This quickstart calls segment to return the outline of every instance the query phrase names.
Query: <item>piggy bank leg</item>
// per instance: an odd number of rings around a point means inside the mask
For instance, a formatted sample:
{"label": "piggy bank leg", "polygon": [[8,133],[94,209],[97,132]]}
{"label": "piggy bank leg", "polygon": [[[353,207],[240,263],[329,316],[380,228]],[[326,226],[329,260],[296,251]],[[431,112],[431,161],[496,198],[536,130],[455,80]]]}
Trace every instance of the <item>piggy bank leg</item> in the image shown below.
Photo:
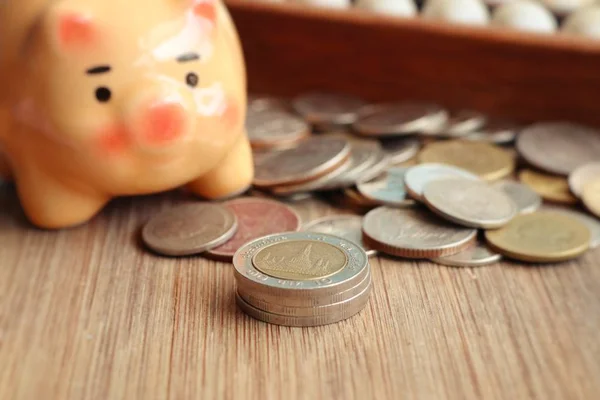
{"label": "piggy bank leg", "polygon": [[227,156],[213,169],[196,180],[190,183],[187,187],[191,192],[199,196],[212,200],[221,199],[234,196],[245,192],[251,185],[254,175],[254,169],[252,153],[249,141],[245,133],[238,141]]}
{"label": "piggy bank leg", "polygon": [[88,221],[104,207],[110,198],[91,192],[89,188],[77,187],[63,184],[45,176],[29,171],[25,174],[20,171],[16,171],[15,179],[18,193],[24,212],[32,223],[41,228],[52,229],[67,228],[79,225]]}

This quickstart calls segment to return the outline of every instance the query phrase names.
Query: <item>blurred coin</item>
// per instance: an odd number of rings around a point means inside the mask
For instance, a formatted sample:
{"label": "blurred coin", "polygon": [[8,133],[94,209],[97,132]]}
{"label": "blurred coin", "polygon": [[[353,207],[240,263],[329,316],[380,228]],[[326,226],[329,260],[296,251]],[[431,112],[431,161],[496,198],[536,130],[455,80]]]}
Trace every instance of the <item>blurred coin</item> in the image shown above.
{"label": "blurred coin", "polygon": [[344,196],[346,196],[350,202],[356,205],[361,207],[372,208],[379,206],[380,204],[376,201],[366,198],[359,193],[355,188],[348,188],[343,191]]}
{"label": "blurred coin", "polygon": [[302,227],[302,231],[320,233],[324,233],[341,237],[353,242],[361,246],[369,256],[375,255],[376,251],[368,247],[362,240],[362,226],[363,218],[356,215],[332,215],[309,222]]}
{"label": "blurred coin", "polygon": [[142,239],[149,248],[163,255],[178,256],[197,254],[218,246],[226,242],[233,236],[237,229],[237,219],[234,213],[226,207],[216,204],[200,202],[178,206],[160,213],[148,221],[142,231]]}
{"label": "blurred coin", "polygon": [[361,182],[370,180],[381,174],[381,173],[387,169],[390,163],[390,160],[386,153],[382,151],[378,151],[376,154],[376,159],[372,165],[371,165],[365,170],[358,174],[356,178],[356,182]]}
{"label": "blurred coin", "polygon": [[364,309],[368,302],[371,285],[364,296],[358,301],[353,303],[341,311],[336,312],[324,315],[304,317],[296,316],[292,316],[270,313],[257,308],[248,303],[236,292],[236,302],[239,308],[245,313],[251,317],[268,323],[286,326],[299,327],[320,326],[335,323],[349,318],[357,314]]}
{"label": "blurred coin", "polygon": [[542,206],[542,211],[550,211],[558,213],[566,214],[578,220],[588,227],[591,234],[590,247],[593,248],[600,246],[600,220],[598,219],[578,211],[562,206],[552,205],[546,204]]}
{"label": "blurred coin", "polygon": [[540,196],[527,185],[512,181],[505,180],[495,183],[493,186],[501,190],[511,198],[516,205],[520,213],[523,214],[534,212],[541,206],[542,200]]}
{"label": "blurred coin", "polygon": [[231,261],[235,253],[241,246],[250,241],[263,236],[280,232],[297,231],[300,226],[300,217],[294,210],[281,202],[260,198],[240,198],[228,201],[223,204],[223,205],[233,211],[237,218],[238,223],[238,227],[236,232],[230,240],[220,246],[206,252],[206,256],[223,261]]}
{"label": "blurred coin", "polygon": [[388,155],[390,164],[397,164],[405,162],[409,160],[415,156],[420,148],[420,144],[418,140],[413,138],[398,138],[394,139],[385,139],[380,142],[384,152]]}
{"label": "blurred coin", "polygon": [[236,252],[233,261],[236,279],[246,285],[252,286],[255,290],[287,296],[325,296],[341,292],[358,284],[369,270],[368,257],[364,250],[353,243],[340,237],[326,234],[305,232],[289,232],[265,236],[247,243]]}
{"label": "blurred coin", "polygon": [[351,147],[348,141],[341,138],[322,136],[311,136],[300,143],[294,148],[278,151],[259,153],[254,153],[255,172],[254,185],[258,187],[266,187],[287,184],[296,184],[312,180],[335,169],[349,157]]}
{"label": "blurred coin", "polygon": [[571,194],[567,180],[561,176],[550,175],[527,169],[519,171],[519,180],[528,186],[546,200],[554,202],[569,204],[575,204],[578,200]]}
{"label": "blurred coin", "polygon": [[580,198],[582,194],[583,188],[588,182],[595,178],[600,177],[600,162],[595,162],[593,163],[585,164],[575,169],[569,176],[568,181],[569,187],[571,191],[576,197]]}
{"label": "blurred coin", "polygon": [[435,142],[428,145],[419,153],[419,161],[422,163],[438,163],[450,165],[461,168],[479,176],[483,179],[490,181],[505,177],[513,172],[515,167],[515,162],[511,155],[503,149],[497,146],[488,143],[460,140],[450,140],[446,141]]}
{"label": "blurred coin", "polygon": [[426,210],[418,208],[393,208],[384,206],[375,209],[366,214],[363,223],[364,240],[369,245],[379,251],[395,256],[411,258],[432,258],[450,255],[458,253],[472,244],[476,239],[477,230],[457,226],[442,220]]}
{"label": "blurred coin", "polygon": [[289,103],[284,99],[265,95],[253,94],[249,94],[248,97],[248,112],[253,111],[261,111],[269,109],[277,109],[285,111],[289,111],[290,107]]}
{"label": "blurred coin", "polygon": [[407,103],[391,103],[367,106],[362,109],[354,126],[355,131],[360,134],[370,136],[385,136],[404,135],[419,132],[431,126],[437,126],[448,118],[447,113],[444,109],[435,104],[423,103]]}
{"label": "blurred coin", "polygon": [[353,96],[334,93],[314,92],[299,95],[293,100],[292,105],[296,112],[300,114],[306,121],[312,124],[328,126],[333,125],[348,125],[354,123],[357,117],[359,110],[365,105],[364,101],[357,97]]}
{"label": "blurred coin", "polygon": [[378,142],[374,141],[360,140],[360,141],[351,141],[352,150],[351,148],[350,164],[347,170],[336,177],[331,179],[325,184],[319,187],[319,190],[328,190],[339,189],[352,186],[358,181],[362,174],[366,172],[369,168],[374,166],[379,159],[382,151]]}
{"label": "blurred coin", "polygon": [[366,198],[383,205],[396,206],[400,206],[415,205],[414,200],[407,198],[407,194],[404,182],[404,179],[407,168],[397,167],[389,168],[378,177],[372,180],[358,183],[356,186],[360,194]]}
{"label": "blurred coin", "polygon": [[498,228],[505,225],[517,215],[517,205],[502,191],[493,187],[486,182],[460,179],[445,179],[430,182],[424,188],[424,202],[433,212],[442,217],[458,224],[469,227],[487,229]]}
{"label": "blurred coin", "polygon": [[457,110],[459,111],[450,112],[447,122],[439,126],[429,130],[425,130],[423,133],[427,135],[431,135],[449,137],[457,137],[464,136],[482,127],[486,121],[486,116],[474,110]]}
{"label": "blurred coin", "polygon": [[517,149],[523,158],[531,165],[548,172],[564,176],[568,175],[578,167],[596,161],[600,161],[600,132],[592,128],[577,124],[565,122],[547,122],[545,123],[538,123],[525,128],[517,138]]}
{"label": "blurred coin", "polygon": [[596,177],[595,179],[590,181],[583,186],[582,195],[582,200],[586,208],[597,217],[600,218],[600,177]]}
{"label": "blurred coin", "polygon": [[493,264],[498,262],[503,258],[500,254],[495,252],[488,248],[485,244],[478,241],[475,245],[464,250],[454,255],[430,259],[434,262],[443,265],[457,267],[478,267]]}
{"label": "blurred coin", "polygon": [[267,109],[256,111],[249,109],[247,114],[246,123],[246,127],[252,147],[259,148],[289,147],[297,143],[310,135],[310,128],[306,122],[300,118],[280,109]]}
{"label": "blurred coin", "polygon": [[420,164],[409,168],[405,174],[405,184],[409,195],[416,200],[422,200],[424,186],[429,182],[438,179],[443,179],[452,177],[476,180],[481,180],[478,176],[467,171],[453,166],[433,163],[428,163],[426,164]]}
{"label": "blurred coin", "polygon": [[518,260],[532,262],[559,262],[575,258],[582,254],[589,248],[590,240],[590,231],[583,223],[568,215],[545,211],[539,211],[532,213],[515,217],[509,224],[499,229],[486,231],[485,236],[488,243],[493,249],[508,257]]}
{"label": "blurred coin", "polygon": [[501,145],[512,143],[514,141],[517,134],[522,127],[514,122],[502,119],[489,119],[484,126],[474,132],[468,134],[465,139],[470,140],[481,141]]}

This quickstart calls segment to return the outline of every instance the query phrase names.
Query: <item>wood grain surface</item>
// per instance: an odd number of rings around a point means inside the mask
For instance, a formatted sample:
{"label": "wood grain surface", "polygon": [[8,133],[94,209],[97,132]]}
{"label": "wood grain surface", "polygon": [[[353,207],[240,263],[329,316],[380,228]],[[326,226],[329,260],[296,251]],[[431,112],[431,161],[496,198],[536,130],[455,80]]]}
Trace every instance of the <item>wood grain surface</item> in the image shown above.
{"label": "wood grain surface", "polygon": [[[235,305],[232,266],[198,257],[166,258],[145,251],[139,240],[139,229],[151,215],[172,205],[190,200],[177,193],[118,199],[86,225],[63,231],[41,231],[30,226],[23,216],[12,186],[0,188],[0,400],[128,399],[472,399],[600,399],[600,250],[588,253],[576,262],[541,267],[508,263],[474,269],[447,268],[426,262],[413,262],[377,257],[372,259],[374,290],[367,308],[357,316],[337,324],[313,328],[287,328],[256,321],[239,312]],[[306,221],[326,214],[346,212],[318,199],[290,203]]]}
{"label": "wood grain surface", "polygon": [[600,43],[593,40],[556,35],[534,34],[488,27],[475,27],[429,21],[418,18],[397,18],[355,10],[336,10],[290,3],[277,4],[261,1],[225,0],[239,33],[244,51],[251,91],[291,97],[309,90],[330,90],[359,95],[370,101],[400,101],[405,100],[432,101],[450,108],[472,108],[488,114],[528,121],[566,119],[600,126],[600,104],[597,100],[600,89]]}

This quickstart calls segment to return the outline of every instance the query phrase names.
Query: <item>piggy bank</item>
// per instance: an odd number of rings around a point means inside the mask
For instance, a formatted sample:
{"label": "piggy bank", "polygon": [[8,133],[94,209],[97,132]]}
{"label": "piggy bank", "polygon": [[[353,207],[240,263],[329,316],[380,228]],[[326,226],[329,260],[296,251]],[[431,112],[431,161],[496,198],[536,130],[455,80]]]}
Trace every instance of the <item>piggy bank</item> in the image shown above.
{"label": "piggy bank", "polygon": [[208,200],[230,197],[243,192],[250,186],[254,174],[251,150],[244,126],[246,107],[246,81],[244,60],[237,32],[224,5],[216,0],[5,0],[0,3],[0,174],[13,181],[25,214],[32,223],[42,228],[55,229],[83,224],[98,213],[114,197],[147,194],[181,188]]}

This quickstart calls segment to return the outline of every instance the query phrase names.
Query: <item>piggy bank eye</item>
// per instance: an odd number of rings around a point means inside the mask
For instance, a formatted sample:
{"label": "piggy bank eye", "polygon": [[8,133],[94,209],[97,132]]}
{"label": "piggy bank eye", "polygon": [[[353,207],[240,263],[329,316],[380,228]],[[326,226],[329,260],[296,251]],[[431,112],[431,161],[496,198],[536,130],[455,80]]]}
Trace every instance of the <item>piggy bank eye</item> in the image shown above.
{"label": "piggy bank eye", "polygon": [[193,88],[194,88],[198,85],[199,81],[199,78],[197,74],[193,72],[189,72],[186,77],[186,81],[187,85]]}
{"label": "piggy bank eye", "polygon": [[111,98],[112,95],[111,90],[105,87],[101,87],[96,89],[95,95],[97,100],[102,103],[108,102]]}

